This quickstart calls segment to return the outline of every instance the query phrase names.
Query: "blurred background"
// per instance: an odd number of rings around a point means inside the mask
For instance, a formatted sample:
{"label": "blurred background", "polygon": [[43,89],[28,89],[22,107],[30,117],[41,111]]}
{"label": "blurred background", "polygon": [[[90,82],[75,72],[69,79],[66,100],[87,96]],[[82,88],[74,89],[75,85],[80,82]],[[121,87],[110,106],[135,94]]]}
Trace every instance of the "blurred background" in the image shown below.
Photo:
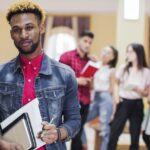
{"label": "blurred background", "polygon": [[[43,46],[48,55],[56,59],[59,59],[60,54],[68,50],[72,49],[76,47],[76,40],[79,33],[86,29],[94,32],[95,38],[91,50],[93,54],[99,55],[100,49],[105,46],[109,44],[114,45],[119,51],[120,56],[119,63],[124,60],[125,49],[128,44],[132,42],[138,42],[144,44],[146,51],[147,60],[149,61],[150,39],[150,0],[87,0],[34,0],[32,1],[37,2],[46,10],[47,16],[45,24],[46,26],[46,32],[43,38]],[[7,22],[5,17],[6,11],[10,4],[18,0],[0,0],[0,34],[1,32],[0,41],[0,63],[6,61],[15,56],[16,56],[17,52],[16,48],[14,46],[9,33],[10,28]]]}
{"label": "blurred background", "polygon": [[[119,53],[119,64],[123,62],[125,58],[125,51],[128,44],[134,42],[142,43],[145,46],[147,62],[150,63],[150,4],[150,0],[32,0],[38,3],[46,10],[46,22],[45,20],[46,31],[42,38],[43,46],[44,51],[51,57],[57,60],[59,59],[60,55],[66,51],[76,48],[77,39],[79,34],[84,30],[90,30],[95,34],[95,38],[92,45],[91,49],[91,53],[95,54],[99,56],[101,48],[102,48],[109,44],[114,46],[118,49]],[[6,12],[11,3],[18,1],[16,0],[0,0],[0,63],[6,62],[16,56],[18,53],[12,41],[9,33],[10,29],[9,25],[6,20]],[[95,134],[92,130],[87,127],[86,129],[89,136],[88,137],[90,150],[94,149],[95,138]],[[124,134],[124,136],[120,138],[120,142],[128,145],[130,140],[128,135]],[[139,142],[143,145],[142,141]],[[120,149],[123,150],[123,147]]]}

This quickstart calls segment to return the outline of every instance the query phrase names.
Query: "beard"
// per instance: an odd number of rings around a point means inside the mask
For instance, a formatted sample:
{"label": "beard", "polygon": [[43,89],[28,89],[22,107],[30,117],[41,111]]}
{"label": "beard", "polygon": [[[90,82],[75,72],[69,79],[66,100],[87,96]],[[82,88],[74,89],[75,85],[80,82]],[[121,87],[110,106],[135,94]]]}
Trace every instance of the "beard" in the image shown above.
{"label": "beard", "polygon": [[19,52],[20,53],[26,55],[31,54],[35,52],[40,42],[40,37],[37,42],[32,44],[29,50],[27,51],[26,51],[23,49],[18,45],[14,42],[15,45]]}

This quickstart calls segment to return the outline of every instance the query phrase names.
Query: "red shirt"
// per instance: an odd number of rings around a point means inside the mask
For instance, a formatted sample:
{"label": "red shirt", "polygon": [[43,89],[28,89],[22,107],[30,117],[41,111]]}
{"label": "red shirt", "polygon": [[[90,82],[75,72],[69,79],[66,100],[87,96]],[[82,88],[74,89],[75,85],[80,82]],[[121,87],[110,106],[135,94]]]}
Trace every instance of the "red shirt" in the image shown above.
{"label": "red shirt", "polygon": [[[60,62],[64,63],[64,64],[68,65],[74,70],[76,77],[79,77],[82,70],[88,61],[89,59],[87,57],[81,58],[77,52],[77,50],[72,50],[74,51],[70,51],[63,54],[60,58]],[[89,104],[90,102],[90,89],[89,85],[85,86],[78,86],[78,97],[79,101],[83,103],[84,104]]]}
{"label": "red shirt", "polygon": [[[25,57],[21,55],[20,56],[21,66],[23,71],[25,83],[24,81],[24,89],[22,99],[22,105],[24,105],[28,103],[34,99],[35,98],[36,98],[34,86],[34,82],[36,77],[38,74],[40,70],[41,65],[44,53],[42,52],[40,55],[31,60],[29,60]],[[44,149],[46,148],[42,147],[37,150],[46,150]]]}

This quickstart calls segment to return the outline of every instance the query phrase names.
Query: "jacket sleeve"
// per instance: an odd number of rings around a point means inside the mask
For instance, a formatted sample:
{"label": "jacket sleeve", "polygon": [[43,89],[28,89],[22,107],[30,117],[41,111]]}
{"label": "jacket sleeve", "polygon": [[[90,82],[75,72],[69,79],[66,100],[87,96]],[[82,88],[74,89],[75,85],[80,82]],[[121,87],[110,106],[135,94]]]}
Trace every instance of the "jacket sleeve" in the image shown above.
{"label": "jacket sleeve", "polygon": [[73,71],[72,70],[70,71],[71,70],[67,71],[66,75],[66,79],[67,85],[66,92],[65,96],[63,109],[64,119],[64,124],[60,125],[63,127],[68,131],[68,135],[70,139],[71,138],[75,136],[78,132],[80,129],[81,122],[80,109],[78,100],[77,95],[77,82]]}

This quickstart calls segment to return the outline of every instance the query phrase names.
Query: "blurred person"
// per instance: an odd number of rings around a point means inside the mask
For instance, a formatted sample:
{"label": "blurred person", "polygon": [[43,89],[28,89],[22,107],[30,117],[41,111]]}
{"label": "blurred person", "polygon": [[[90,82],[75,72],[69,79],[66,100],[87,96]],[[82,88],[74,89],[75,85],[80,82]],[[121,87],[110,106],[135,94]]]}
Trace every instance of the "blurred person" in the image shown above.
{"label": "blurred person", "polygon": [[99,116],[100,124],[100,135],[102,140],[101,143],[100,150],[107,150],[108,140],[109,142],[110,126],[111,119],[113,116],[113,89],[115,72],[115,68],[117,63],[118,57],[118,51],[112,46],[107,46],[102,49],[101,56],[101,62],[100,69],[95,73],[93,81],[93,85],[94,97],[93,102],[91,103],[88,116],[87,121],[89,121]]}
{"label": "blurred person", "polygon": [[148,97],[147,101],[148,99],[148,105],[149,105],[144,118],[142,126],[142,136],[144,141],[147,148],[147,150],[150,150],[150,87],[149,85]]}
{"label": "blurred person", "polygon": [[[80,114],[79,107],[79,103],[77,99],[77,82],[73,70],[67,66],[56,61],[48,57],[43,51],[41,43],[41,36],[45,31],[45,27],[44,23],[45,15],[44,10],[37,4],[29,0],[24,1],[20,1],[11,5],[7,13],[7,20],[11,27],[10,32],[11,37],[15,45],[19,52],[19,55],[15,58],[4,64],[3,63],[0,67],[0,122],[4,120],[23,106],[27,104],[31,101],[37,98],[39,102],[39,107],[42,119],[43,130],[45,130],[42,135],[37,135],[46,145],[37,150],[66,150],[65,140],[68,140],[76,135],[80,128],[81,119]],[[52,124],[47,123],[54,119]]]}
{"label": "blurred person", "polygon": [[146,62],[144,49],[143,45],[136,43],[132,43],[127,46],[126,55],[126,64],[121,66],[117,71],[116,76],[116,80],[114,98],[116,102],[117,106],[116,112],[113,120],[111,126],[111,130],[109,142],[108,146],[108,150],[116,150],[118,139],[124,128],[126,121],[129,120],[129,130],[131,137],[131,141],[130,150],[139,150],[139,137],[141,130],[141,126],[143,118],[143,97],[147,96],[148,94],[148,87],[150,84],[150,71],[147,67],[147,63]]}
{"label": "blurred person", "polygon": [[90,102],[91,102],[90,97],[90,88],[91,78],[80,77],[80,74],[82,70],[88,61],[92,59],[93,60],[95,60],[95,57],[91,56],[90,53],[90,48],[92,44],[94,36],[95,35],[91,32],[89,31],[85,31],[83,32],[82,32],[78,40],[78,47],[74,50],[67,52],[61,55],[60,60],[60,62],[69,65],[74,71],[77,79],[78,87],[78,99],[81,107],[80,112],[82,120],[81,123],[81,128],[79,132],[76,137],[72,139],[71,148],[71,150],[83,150],[84,147],[82,142],[81,137],[83,131],[83,127],[87,118],[88,111]]}
{"label": "blurred person", "polygon": [[0,150],[23,150],[23,149],[19,144],[12,142],[6,140],[2,138],[0,138]]}

